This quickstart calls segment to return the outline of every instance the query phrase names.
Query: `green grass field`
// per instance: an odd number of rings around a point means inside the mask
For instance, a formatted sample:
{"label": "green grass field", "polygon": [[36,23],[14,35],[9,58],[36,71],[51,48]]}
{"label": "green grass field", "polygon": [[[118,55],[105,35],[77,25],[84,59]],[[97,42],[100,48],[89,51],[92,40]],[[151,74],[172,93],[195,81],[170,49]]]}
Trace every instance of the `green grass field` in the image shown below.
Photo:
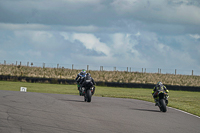
{"label": "green grass field", "polygon": [[[20,87],[27,87],[27,91],[29,92],[48,93],[65,94],[78,95],[77,85],[66,85],[54,84],[30,83],[18,82],[0,81],[0,90],[20,91]],[[169,102],[168,106],[172,107],[200,116],[200,92],[179,91],[173,91],[169,90]],[[125,98],[136,99],[152,102],[154,102],[154,101],[151,94],[152,90],[152,89],[131,88],[120,88],[110,87],[96,86],[96,91],[94,95],[96,96],[105,97]]]}

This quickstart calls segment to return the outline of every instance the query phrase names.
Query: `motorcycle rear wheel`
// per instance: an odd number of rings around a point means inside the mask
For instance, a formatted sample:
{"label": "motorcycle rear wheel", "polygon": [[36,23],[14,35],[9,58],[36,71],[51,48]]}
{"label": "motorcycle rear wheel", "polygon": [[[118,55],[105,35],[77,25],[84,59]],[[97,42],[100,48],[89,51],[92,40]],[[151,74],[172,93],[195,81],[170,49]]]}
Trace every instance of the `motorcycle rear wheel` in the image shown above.
{"label": "motorcycle rear wheel", "polygon": [[161,98],[160,103],[160,111],[165,112],[167,111],[166,104],[163,98],[162,100]]}

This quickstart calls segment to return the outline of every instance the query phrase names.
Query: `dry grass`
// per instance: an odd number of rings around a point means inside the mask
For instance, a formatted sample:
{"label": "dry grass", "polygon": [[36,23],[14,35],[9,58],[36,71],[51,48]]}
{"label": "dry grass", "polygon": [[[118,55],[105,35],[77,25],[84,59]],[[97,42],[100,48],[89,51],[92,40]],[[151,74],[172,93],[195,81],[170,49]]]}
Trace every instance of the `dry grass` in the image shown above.
{"label": "dry grass", "polygon": [[[169,85],[193,86],[200,86],[200,76],[179,75],[169,74],[148,73],[132,72],[112,71],[91,71],[90,69],[89,74],[90,72],[95,81],[112,82],[134,83],[146,83],[155,84],[159,81],[162,81],[164,84]],[[24,66],[6,65],[0,65],[0,75],[22,76],[35,77],[56,78],[71,79],[75,79],[80,70],[74,70],[62,68],[51,68],[31,67]]]}

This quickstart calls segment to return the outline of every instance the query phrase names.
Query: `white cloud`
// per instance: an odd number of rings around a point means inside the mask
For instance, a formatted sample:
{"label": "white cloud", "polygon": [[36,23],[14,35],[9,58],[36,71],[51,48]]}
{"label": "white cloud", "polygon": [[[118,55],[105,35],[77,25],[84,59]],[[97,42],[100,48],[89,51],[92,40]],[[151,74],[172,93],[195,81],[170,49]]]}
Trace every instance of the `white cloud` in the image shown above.
{"label": "white cloud", "polygon": [[189,34],[189,36],[196,39],[200,39],[200,35],[198,34]]}
{"label": "white cloud", "polygon": [[159,42],[157,42],[159,43],[154,45],[154,46],[156,50],[157,50],[160,55],[169,56],[168,53],[173,51],[172,50],[170,47]]}
{"label": "white cloud", "polygon": [[138,32],[134,35],[138,37],[142,34],[139,32]]}
{"label": "white cloud", "polygon": [[[54,36],[52,32],[44,31],[36,31],[26,30],[20,31],[22,30],[18,30],[14,31],[14,32],[16,39],[22,40],[23,42],[27,41],[30,43],[25,45],[33,45],[33,46],[38,48],[39,49],[47,49],[51,46],[55,46],[55,44],[57,41],[55,40],[57,40]],[[59,43],[56,44],[57,45],[59,45]]]}
{"label": "white cloud", "polygon": [[[86,61],[90,64],[117,66],[150,67],[160,67],[174,68],[183,67],[191,68],[191,66],[200,66],[199,61],[200,48],[198,44],[200,37],[200,16],[200,2],[197,0],[125,0],[114,0],[110,1],[106,0],[59,0],[59,2],[52,0],[42,0],[42,2],[31,0],[26,1],[24,0],[8,0],[4,1],[0,1],[1,8],[0,9],[0,42],[1,46],[0,53],[2,59],[4,55],[8,55],[12,58],[26,58],[21,54],[15,51],[29,51],[23,55],[29,55],[33,57],[41,57],[41,60],[48,60],[52,62],[66,62],[74,61],[80,63],[85,63],[85,60],[89,55],[91,60]],[[82,53],[81,50],[87,51],[88,54]],[[165,63],[160,64],[161,61]]]}
{"label": "white cloud", "polygon": [[76,40],[77,40],[83,43],[84,46],[88,49],[94,50],[98,52],[102,52],[108,56],[110,55],[110,50],[105,43],[100,42],[100,39],[95,37],[94,35],[90,34],[79,33],[75,33],[74,35],[73,33],[73,39]]}
{"label": "white cloud", "polygon": [[[186,23],[184,24],[194,24],[199,25],[200,23],[200,18],[199,16],[200,12],[200,8],[192,5],[188,6],[189,5],[180,5],[182,6],[178,6],[176,10],[175,14],[173,14],[173,18],[179,22],[180,24],[182,20],[184,22]],[[180,17],[177,17],[178,16]]]}
{"label": "white cloud", "polygon": [[39,43],[48,41],[49,40],[54,36],[50,33],[45,31],[35,31],[37,32],[33,32],[32,36],[32,40]]}
{"label": "white cloud", "polygon": [[188,52],[182,52],[177,50],[173,50],[169,53],[168,54],[168,62],[169,64],[165,66],[170,67],[176,69],[188,69],[188,70],[199,68],[199,66],[197,64],[196,60],[192,58],[190,53]]}
{"label": "white cloud", "polygon": [[[114,34],[106,34],[104,37],[100,38],[92,34],[78,33],[70,33],[64,32],[60,34],[67,40],[71,41],[75,45],[76,41],[81,42],[83,46],[87,49],[94,50],[100,53],[101,52],[106,54],[108,56],[90,56],[90,59],[94,61],[93,63],[100,63],[110,65],[118,66],[122,66],[143,67],[163,67],[163,68],[179,66],[181,63],[185,67],[189,65],[185,65],[185,62],[190,62],[191,64],[195,64],[195,60],[191,57],[189,53],[185,52],[181,52],[180,49],[174,49],[166,44],[163,43],[158,40],[159,36],[154,33],[148,32],[138,32],[135,34],[116,33]],[[80,53],[77,55],[72,55],[78,60],[82,60],[88,56]],[[109,36],[109,41],[105,42],[101,42],[105,36]],[[159,63],[164,61],[166,63]]]}
{"label": "white cloud", "polygon": [[116,33],[112,35],[113,41],[113,45],[114,53],[118,54],[119,52],[119,54],[122,53],[125,55],[126,55],[128,51],[132,51],[130,52],[135,54],[135,56],[139,56],[140,55],[138,51],[135,48],[136,45],[138,45],[138,43],[136,39],[131,38],[132,35],[130,34]]}
{"label": "white cloud", "polygon": [[60,32],[60,35],[64,37],[65,40],[69,40],[70,38],[70,36],[69,38],[70,34],[66,32]]}

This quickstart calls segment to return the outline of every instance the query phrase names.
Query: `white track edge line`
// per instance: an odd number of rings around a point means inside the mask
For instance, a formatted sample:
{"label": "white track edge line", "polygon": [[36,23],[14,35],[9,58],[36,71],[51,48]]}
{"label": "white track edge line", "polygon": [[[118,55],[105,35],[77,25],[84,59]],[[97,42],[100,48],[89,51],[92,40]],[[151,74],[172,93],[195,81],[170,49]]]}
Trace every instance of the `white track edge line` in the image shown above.
{"label": "white track edge line", "polygon": [[[167,106],[167,108],[170,108],[181,112],[195,117],[200,119],[200,117],[196,115],[189,113],[185,111],[180,110],[172,107]],[[150,102],[154,104],[156,103]],[[148,101],[147,100],[147,102],[148,102]]]}
{"label": "white track edge line", "polygon": [[195,117],[200,119],[200,117],[196,115],[183,111],[175,108],[169,107],[167,107],[181,112]]}

